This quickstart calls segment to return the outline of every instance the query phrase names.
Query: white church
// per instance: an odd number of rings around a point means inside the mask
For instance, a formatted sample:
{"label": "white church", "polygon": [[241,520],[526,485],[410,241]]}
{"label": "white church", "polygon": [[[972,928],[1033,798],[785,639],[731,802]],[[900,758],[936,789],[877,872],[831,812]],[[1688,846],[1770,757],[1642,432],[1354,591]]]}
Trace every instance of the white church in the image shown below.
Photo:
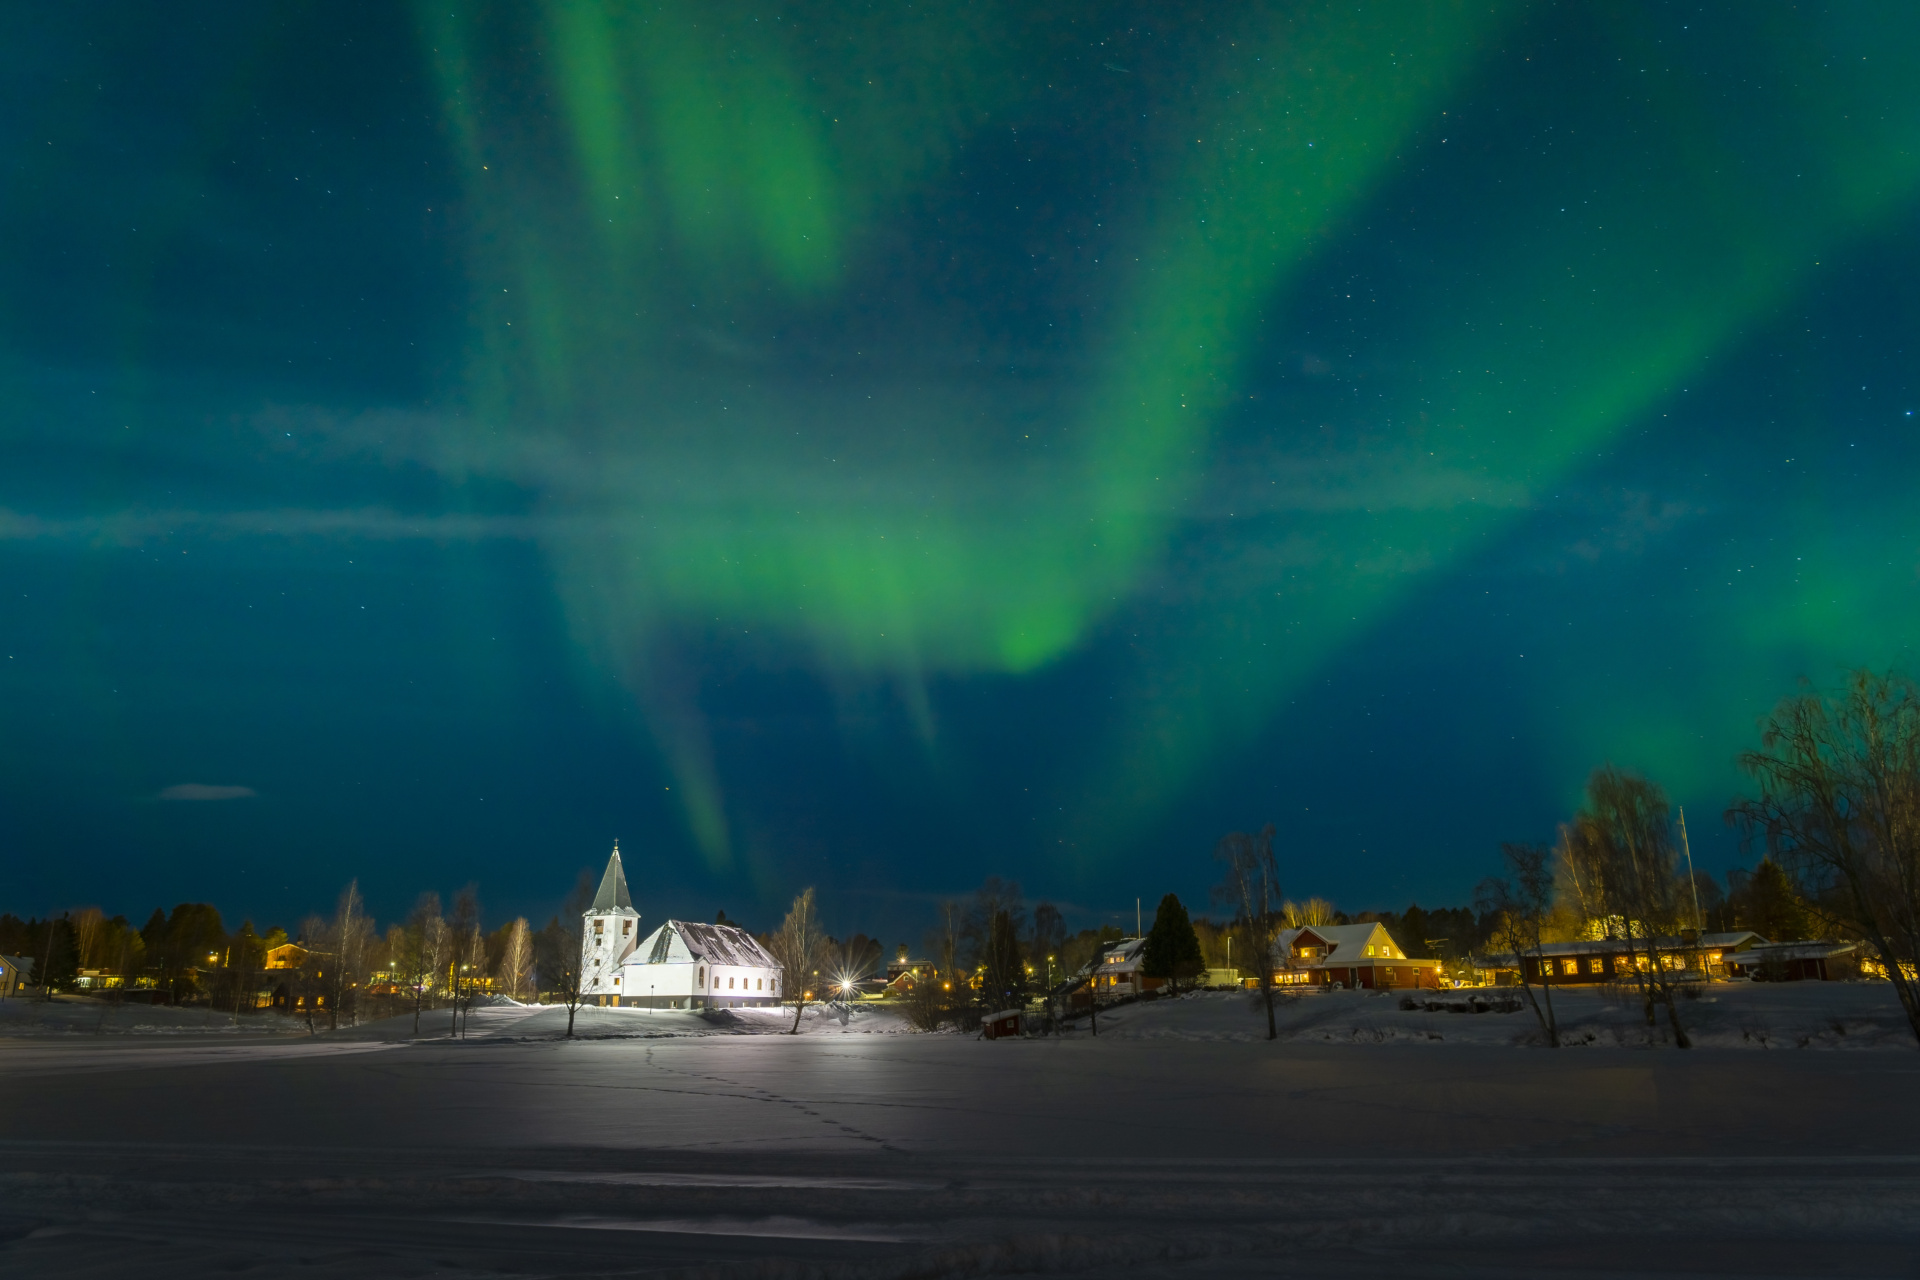
{"label": "white church", "polygon": [[767,1006],[779,1003],[782,967],[754,937],[739,927],[669,920],[644,938],[639,936],[640,913],[633,908],[617,842],[595,897],[583,918],[582,1002],[608,1006],[669,1009],[698,1009]]}

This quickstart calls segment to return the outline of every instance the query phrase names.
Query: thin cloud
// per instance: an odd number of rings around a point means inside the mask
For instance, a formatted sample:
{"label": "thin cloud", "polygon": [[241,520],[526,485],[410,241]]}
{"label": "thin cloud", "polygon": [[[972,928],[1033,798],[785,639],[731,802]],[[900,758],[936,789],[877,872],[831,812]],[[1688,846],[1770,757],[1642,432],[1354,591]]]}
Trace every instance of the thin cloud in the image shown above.
{"label": "thin cloud", "polygon": [[163,801],[222,801],[256,797],[257,792],[249,787],[237,785],[213,785],[194,783],[185,783],[166,787],[158,793],[157,798]]}
{"label": "thin cloud", "polygon": [[217,536],[345,537],[376,541],[415,539],[445,542],[533,538],[551,525],[529,517],[448,515],[410,516],[379,508],[336,510],[283,510],[208,512],[179,510],[135,511],[70,518],[45,518],[0,507],[0,541],[78,540],[128,546],[177,535],[202,534]]}

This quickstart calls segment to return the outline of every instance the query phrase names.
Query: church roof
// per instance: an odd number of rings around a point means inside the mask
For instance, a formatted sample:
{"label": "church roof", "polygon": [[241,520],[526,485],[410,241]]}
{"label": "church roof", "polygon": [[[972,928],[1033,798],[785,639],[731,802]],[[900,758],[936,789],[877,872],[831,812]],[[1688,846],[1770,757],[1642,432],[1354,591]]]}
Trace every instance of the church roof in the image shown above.
{"label": "church roof", "polygon": [[590,908],[591,911],[632,910],[632,905],[618,847],[616,842],[597,892]]}
{"label": "church roof", "polygon": [[676,935],[693,959],[712,965],[776,969],[782,966],[747,930],[731,925],[716,925],[670,920],[653,934],[653,944],[644,961],[649,964],[669,963],[674,940]]}

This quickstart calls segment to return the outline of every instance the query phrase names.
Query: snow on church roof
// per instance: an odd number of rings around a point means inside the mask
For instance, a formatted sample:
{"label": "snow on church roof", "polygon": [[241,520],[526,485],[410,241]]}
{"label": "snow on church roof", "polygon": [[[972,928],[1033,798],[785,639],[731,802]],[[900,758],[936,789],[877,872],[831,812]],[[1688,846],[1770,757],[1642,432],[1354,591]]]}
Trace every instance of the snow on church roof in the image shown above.
{"label": "snow on church roof", "polygon": [[632,910],[631,900],[616,841],[600,885],[590,908],[591,911]]}
{"label": "snow on church roof", "polygon": [[668,963],[673,941],[676,935],[693,958],[711,965],[777,969],[781,965],[757,940],[743,929],[730,925],[714,925],[670,920],[653,934],[653,945],[645,960],[649,964]]}

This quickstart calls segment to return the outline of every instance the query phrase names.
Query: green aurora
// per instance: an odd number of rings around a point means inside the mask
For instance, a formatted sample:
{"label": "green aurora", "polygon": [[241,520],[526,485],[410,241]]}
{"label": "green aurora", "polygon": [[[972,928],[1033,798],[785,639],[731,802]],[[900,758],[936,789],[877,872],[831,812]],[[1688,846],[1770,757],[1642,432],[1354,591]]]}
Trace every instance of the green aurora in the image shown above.
{"label": "green aurora", "polygon": [[[188,128],[125,160],[128,227],[92,242],[139,264],[52,358],[59,282],[34,272],[82,238],[22,212],[56,189],[90,210],[113,185],[42,154],[125,110],[48,87],[21,118],[9,303],[15,482],[0,499],[5,554],[80,557],[103,584],[132,550],[197,537],[272,559],[278,547],[438,548],[448,624],[474,705],[506,705],[528,676],[477,639],[515,611],[485,558],[531,548],[578,700],[640,735],[655,758],[620,767],[672,807],[653,839],[698,850],[708,880],[772,897],[839,838],[869,850],[930,821],[963,848],[995,843],[1039,878],[1142,863],[1173,833],[1246,824],[1295,794],[1325,713],[1314,692],[1364,662],[1485,672],[1498,652],[1503,693],[1390,731],[1468,745],[1478,705],[1495,705],[1525,769],[1486,779],[1490,802],[1550,813],[1602,759],[1649,770],[1682,797],[1721,803],[1754,719],[1798,677],[1903,661],[1915,620],[1916,528],[1905,403],[1839,411],[1828,323],[1920,274],[1905,248],[1920,189],[1920,13],[1900,5],[1284,4],[1156,9],[1017,6],[430,4],[304,81],[297,53],[352,27],[225,23],[227,78],[154,72]],[[323,372],[284,374],[279,350],[368,328],[346,301],[263,307],[257,351],[216,283],[170,284],[164,249],[196,228],[217,255],[300,235],[314,271],[382,289],[373,265],[438,257],[413,285],[441,318],[393,324]],[[391,190],[391,209],[276,227],[262,196],[205,197],[275,91],[287,120],[325,119],[356,66],[377,82],[325,182]],[[838,725],[785,759],[845,751],[837,780],[796,802],[724,692],[756,679],[817,689]],[[194,480],[168,489],[103,478],[135,422]],[[857,840],[827,797],[893,789],[899,810]],[[47,77],[93,75],[76,28],[45,34]],[[1859,318],[1859,349],[1899,348],[1915,317],[1897,307]],[[206,424],[234,423],[276,468],[249,481]],[[73,677],[91,716],[121,716],[110,662]],[[172,327],[228,354],[225,373],[164,356]],[[110,399],[62,410],[92,363],[112,366]],[[104,584],[58,625],[80,635],[115,608]],[[60,436],[83,460],[41,467],[38,441]],[[1499,596],[1522,622],[1458,621]],[[1408,817],[1398,832],[1411,863],[1425,823]],[[1840,448],[1879,448],[1866,476]]]}
{"label": "green aurora", "polygon": [[[1028,672],[1065,658],[1162,564],[1172,532],[1205,487],[1220,420],[1249,398],[1246,367],[1308,262],[1340,250],[1342,234],[1472,119],[1524,12],[1480,5],[1247,10],[1180,65],[1193,86],[1127,141],[1157,183],[1113,209],[1072,348],[1090,376],[1009,420],[974,374],[957,387],[839,350],[839,386],[756,373],[750,339],[689,353],[674,308],[723,314],[728,333],[827,326],[915,190],[946,185],[971,132],[1017,128],[1044,93],[1018,64],[1077,35],[1010,5],[851,21],[769,5],[712,13],[568,3],[521,28],[428,15],[437,74],[475,208],[473,419],[490,430],[438,442],[438,462],[526,479],[559,508],[603,511],[592,536],[550,539],[558,581],[583,647],[635,688],[710,858],[727,857],[724,791],[684,682],[657,652],[682,624],[771,632],[835,679],[893,681],[933,740],[927,680],[961,671]],[[1434,238],[1446,262],[1424,280],[1382,282],[1380,339],[1423,373],[1370,404],[1360,439],[1282,445],[1271,495],[1248,495],[1251,556],[1209,568],[1201,607],[1182,611],[1156,670],[1135,673],[1115,744],[1088,762],[1084,821],[1121,830],[1268,722],[1278,702],[1357,630],[1382,623],[1408,591],[1499,537],[1543,493],[1660,404],[1837,255],[1911,206],[1920,109],[1903,75],[1920,23],[1774,16],[1696,62],[1648,38],[1644,16],[1599,9],[1576,22],[1598,90],[1526,171],[1476,175],[1499,199]],[[1720,673],[1692,715],[1765,696],[1777,652],[1815,650],[1852,613],[1817,591],[1745,623],[1757,661]],[[1687,784],[1706,763],[1675,740],[1668,718],[1638,707],[1569,747],[1570,764],[1610,747]],[[539,127],[501,104],[533,91],[526,52],[565,113]],[[1897,642],[1894,626],[1869,646],[1877,658]]]}

